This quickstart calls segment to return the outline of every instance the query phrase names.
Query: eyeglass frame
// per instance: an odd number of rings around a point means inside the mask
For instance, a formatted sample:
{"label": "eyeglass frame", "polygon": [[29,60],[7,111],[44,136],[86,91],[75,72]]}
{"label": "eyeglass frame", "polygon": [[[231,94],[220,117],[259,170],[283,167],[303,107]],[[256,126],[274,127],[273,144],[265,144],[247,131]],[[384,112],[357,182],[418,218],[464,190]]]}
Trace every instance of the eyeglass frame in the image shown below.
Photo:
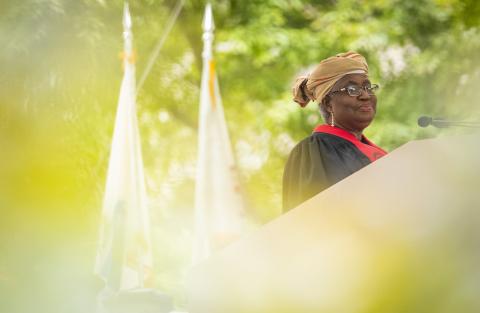
{"label": "eyeglass frame", "polygon": [[[373,96],[371,95],[376,95],[374,91],[379,89],[381,87],[377,84],[372,84],[369,86],[365,86],[351,85],[341,88],[341,89],[329,92],[328,95],[329,95],[340,92],[344,92],[346,91],[349,96],[353,97],[357,97],[361,95],[361,90],[364,90],[368,95]],[[359,87],[360,89],[360,93],[356,95],[350,93],[348,88],[350,88],[351,87]]]}

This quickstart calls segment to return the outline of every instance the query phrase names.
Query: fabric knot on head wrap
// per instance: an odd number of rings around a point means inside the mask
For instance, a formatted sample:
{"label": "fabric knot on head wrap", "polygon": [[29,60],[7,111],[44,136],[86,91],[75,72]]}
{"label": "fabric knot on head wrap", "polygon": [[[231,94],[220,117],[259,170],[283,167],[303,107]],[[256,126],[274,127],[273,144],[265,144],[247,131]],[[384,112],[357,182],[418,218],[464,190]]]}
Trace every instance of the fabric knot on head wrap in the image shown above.
{"label": "fabric knot on head wrap", "polygon": [[349,52],[337,54],[336,56],[330,57],[320,62],[308,76],[301,76],[297,78],[293,88],[293,100],[303,107],[304,107],[311,101],[318,101],[320,103],[323,99],[330,91],[337,81],[347,74],[364,74],[368,75],[368,64],[363,56],[355,52]]}

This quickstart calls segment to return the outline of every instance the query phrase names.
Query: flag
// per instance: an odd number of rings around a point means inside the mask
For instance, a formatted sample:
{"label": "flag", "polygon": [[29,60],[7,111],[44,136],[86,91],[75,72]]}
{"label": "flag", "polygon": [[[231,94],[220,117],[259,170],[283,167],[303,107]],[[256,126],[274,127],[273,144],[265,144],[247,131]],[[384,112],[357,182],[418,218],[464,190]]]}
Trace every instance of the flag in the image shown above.
{"label": "flag", "polygon": [[95,273],[101,277],[105,282],[107,289],[113,292],[138,288],[149,287],[152,283],[152,253],[149,229],[149,216],[141,150],[136,111],[135,69],[132,43],[131,20],[127,3],[124,10],[124,50],[123,57],[124,75],[121,88],[110,155],[103,206],[100,239],[95,268]]}
{"label": "flag", "polygon": [[195,195],[195,205],[193,255],[193,264],[197,263],[210,255],[212,251],[230,242],[240,235],[243,225],[243,205],[234,158],[226,125],[212,51],[213,35],[214,26],[211,5],[207,4],[203,23],[204,35],[203,66],[200,101],[198,154]]}

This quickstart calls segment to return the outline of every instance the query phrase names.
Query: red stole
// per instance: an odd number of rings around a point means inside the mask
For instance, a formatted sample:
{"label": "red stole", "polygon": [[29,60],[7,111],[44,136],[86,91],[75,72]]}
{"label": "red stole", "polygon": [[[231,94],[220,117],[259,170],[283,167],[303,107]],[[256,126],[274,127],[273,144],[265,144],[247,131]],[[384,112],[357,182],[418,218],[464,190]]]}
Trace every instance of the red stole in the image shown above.
{"label": "red stole", "polygon": [[382,157],[388,153],[370,141],[362,134],[362,140],[358,140],[356,136],[349,132],[345,130],[335,126],[325,125],[318,125],[314,130],[314,132],[318,132],[330,134],[340,137],[350,142],[356,146],[365,156],[369,158],[372,162]]}

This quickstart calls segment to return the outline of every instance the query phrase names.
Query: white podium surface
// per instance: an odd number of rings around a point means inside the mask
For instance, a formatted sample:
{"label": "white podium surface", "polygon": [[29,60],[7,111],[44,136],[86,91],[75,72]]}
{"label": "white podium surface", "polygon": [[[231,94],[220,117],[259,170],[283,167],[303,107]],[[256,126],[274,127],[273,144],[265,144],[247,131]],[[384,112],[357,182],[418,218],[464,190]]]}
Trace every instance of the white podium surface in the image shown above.
{"label": "white podium surface", "polygon": [[188,300],[190,313],[305,312],[476,312],[480,311],[480,135],[439,138],[410,142],[340,182],[266,225],[250,236],[235,243],[193,269],[188,278]]}

